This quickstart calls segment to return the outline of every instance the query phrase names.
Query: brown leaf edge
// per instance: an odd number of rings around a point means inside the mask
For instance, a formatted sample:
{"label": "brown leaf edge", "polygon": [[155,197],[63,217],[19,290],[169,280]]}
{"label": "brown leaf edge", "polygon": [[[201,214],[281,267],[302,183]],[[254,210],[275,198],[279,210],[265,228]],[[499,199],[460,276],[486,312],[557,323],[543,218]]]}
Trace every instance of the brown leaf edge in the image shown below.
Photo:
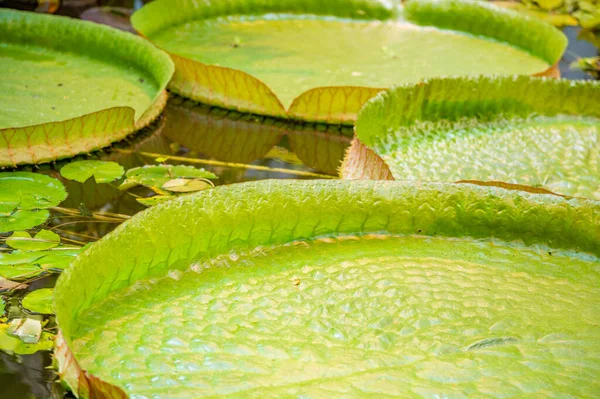
{"label": "brown leaf edge", "polygon": [[352,180],[395,180],[388,166],[381,157],[355,137],[352,141],[350,146],[347,150],[339,172],[341,178]]}
{"label": "brown leaf edge", "polygon": [[[14,167],[25,164],[40,164],[57,160],[100,149],[108,146],[147,126],[161,114],[166,104],[168,97],[167,90],[163,90],[152,104],[137,121],[133,120],[134,110],[129,107],[118,107],[110,108],[66,120],[24,127],[0,129],[0,167]],[[67,136],[79,133],[70,129],[85,126],[88,121],[97,120],[105,116],[110,113],[109,118],[127,118],[131,121],[124,124],[117,122],[112,124],[119,126],[117,131],[104,131],[108,124],[103,127],[97,126],[92,139],[90,138],[81,139],[70,142]],[[28,144],[27,147],[11,147],[11,140],[22,133],[28,137],[32,135],[46,135],[55,134],[65,136],[60,148],[55,148],[51,145]]]}
{"label": "brown leaf edge", "polygon": [[55,349],[54,356],[57,362],[58,368],[58,374],[62,382],[66,384],[76,397],[88,399],[127,399],[128,395],[120,388],[104,381],[92,375],[86,371],[82,370],[69,347],[60,329],[55,340]]}
{"label": "brown leaf edge", "polygon": [[543,77],[560,78],[561,76],[560,70],[557,62],[546,70],[532,75],[534,77]]}

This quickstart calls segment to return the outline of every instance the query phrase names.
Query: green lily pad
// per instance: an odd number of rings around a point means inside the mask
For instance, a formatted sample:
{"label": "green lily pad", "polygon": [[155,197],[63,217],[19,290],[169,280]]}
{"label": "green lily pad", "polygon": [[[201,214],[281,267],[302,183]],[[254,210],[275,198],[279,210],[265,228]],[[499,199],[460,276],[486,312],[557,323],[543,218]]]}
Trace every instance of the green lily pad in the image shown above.
{"label": "green lily pad", "polygon": [[162,194],[161,187],[171,180],[181,178],[190,178],[217,179],[216,175],[201,168],[196,168],[191,166],[177,165],[155,165],[133,168],[126,172],[126,179],[119,187],[122,191],[140,185],[150,188]]}
{"label": "green lily pad", "polygon": [[52,177],[36,173],[22,172],[2,172],[0,176],[0,232],[8,232],[32,228],[44,222],[50,214],[46,209],[57,205],[65,199],[67,195],[66,191],[60,181]]}
{"label": "green lily pad", "polygon": [[141,38],[98,24],[61,17],[4,9],[0,9],[0,60],[4,72],[0,77],[0,90],[3,94],[0,100],[0,166],[45,162],[87,152],[104,147],[147,125],[161,112],[166,100],[164,89],[172,74],[173,65],[168,56]]}
{"label": "green lily pad", "polygon": [[23,307],[32,312],[45,314],[49,314],[53,313],[52,305],[52,301],[53,289],[47,288],[49,289],[39,289],[32,292],[26,295],[23,299],[21,303]]}
{"label": "green lily pad", "polygon": [[[524,77],[514,78],[482,78],[435,79],[420,85],[400,86],[377,97],[362,110],[356,126],[356,134],[361,143],[373,150],[380,162],[384,160],[390,178],[402,180],[447,181],[472,180],[508,182],[543,188],[560,194],[600,199],[600,127],[600,82],[579,82]],[[347,159],[343,171],[344,176],[350,178],[383,178],[371,175],[366,171],[375,170],[376,159],[364,162]]]}
{"label": "green lily pad", "polygon": [[541,19],[557,27],[570,26],[577,26],[579,21],[567,13],[552,13],[542,10],[530,7],[520,2],[508,1],[493,1],[493,4],[497,6],[509,8],[524,14]]}
{"label": "green lily pad", "polygon": [[27,252],[15,251],[11,253],[0,253],[0,277],[19,280],[33,277],[46,270],[61,270],[68,266],[75,258],[81,250],[80,248],[64,248],[61,247],[46,251]]}
{"label": "green lily pad", "polygon": [[459,397],[502,395],[518,397],[547,391],[573,397],[590,397],[599,391],[600,335],[597,311],[600,306],[600,202],[470,184],[354,181],[266,181],[218,187],[161,204],[126,222],[85,251],[59,278],[54,292],[58,326],[72,352],[58,358],[62,377],[76,389],[90,375],[116,386],[130,397],[331,397],[387,397],[431,395],[435,393]]}
{"label": "green lily pad", "polygon": [[41,350],[51,350],[54,345],[54,335],[47,332],[41,332],[41,335],[37,343],[26,343],[8,333],[9,325],[4,323],[0,322],[0,350],[23,355],[32,354]]}
{"label": "green lily pad", "polygon": [[214,186],[210,181],[202,179],[175,178],[164,183],[161,187],[161,189],[171,192],[180,193],[187,193],[200,191],[214,187]]}
{"label": "green lily pad", "polygon": [[82,183],[83,183],[93,176],[96,183],[108,183],[123,177],[124,171],[122,166],[115,162],[108,161],[86,160],[70,163],[61,168],[60,173],[64,178]]}
{"label": "green lily pad", "polygon": [[279,1],[235,0],[224,2],[192,2],[185,0],[157,0],[146,5],[131,17],[135,29],[170,54],[176,65],[176,71],[169,85],[171,91],[204,103],[235,110],[279,117],[336,123],[352,124],[358,111],[365,102],[383,89],[399,83],[415,83],[425,78],[455,75],[504,74],[545,74],[561,57],[567,42],[563,34],[540,20],[477,1],[453,0],[409,0],[402,8],[387,0],[332,0],[325,2],[309,0],[285,0]]}
{"label": "green lily pad", "polygon": [[60,236],[52,231],[44,229],[37,233],[34,239],[28,232],[22,231],[14,232],[10,237],[6,239],[6,243],[12,248],[27,251],[44,251],[55,247],[60,244]]}

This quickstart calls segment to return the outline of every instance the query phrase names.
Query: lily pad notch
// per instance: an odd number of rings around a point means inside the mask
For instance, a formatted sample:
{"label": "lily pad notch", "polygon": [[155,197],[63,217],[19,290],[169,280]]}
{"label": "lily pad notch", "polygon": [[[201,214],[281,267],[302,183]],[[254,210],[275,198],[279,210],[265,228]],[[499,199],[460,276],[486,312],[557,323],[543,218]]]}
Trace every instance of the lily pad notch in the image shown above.
{"label": "lily pad notch", "polygon": [[[167,95],[165,88],[173,73],[174,67],[168,55],[141,38],[106,26],[74,19],[5,9],[0,9],[0,59],[4,59],[12,72],[0,78],[0,86],[6,91],[0,104],[4,108],[6,120],[0,120],[0,166],[42,163],[85,153],[105,147],[148,125],[159,115],[166,103]],[[70,76],[75,73],[79,82],[87,82],[97,88],[97,92],[86,92],[82,83],[71,85]],[[103,68],[111,69],[108,74],[85,78],[90,65],[96,66],[89,73],[96,73]],[[139,92],[135,105],[131,101],[133,94],[122,89],[125,83]],[[20,101],[30,102],[30,108],[21,107],[13,112],[10,108]],[[36,73],[42,67],[49,71],[41,76]],[[24,78],[15,80],[14,73],[23,73]],[[106,109],[106,102],[118,104]],[[86,109],[83,115],[78,109]]]}
{"label": "lily pad notch", "polygon": [[[536,74],[557,76],[556,64],[566,48],[567,40],[561,32],[545,22],[482,2],[451,0],[408,0],[402,8],[385,0],[335,0],[324,2],[305,0],[286,0],[271,2],[256,0],[234,0],[223,2],[192,2],[184,0],[157,0],[146,5],[132,16],[132,24],[138,32],[169,53],[177,68],[168,88],[174,92],[200,102],[238,111],[284,118],[339,124],[353,124],[362,105],[380,91],[398,83],[415,83],[425,78],[447,75],[512,74]],[[452,58],[457,51],[464,53],[463,57],[441,67],[434,55],[445,49],[443,43],[460,43],[445,56]],[[431,49],[429,56],[418,43],[419,35],[438,38],[441,48]],[[349,40],[333,47],[344,47],[344,52],[339,54],[322,43],[323,38],[341,36]],[[504,62],[488,61],[502,51]],[[372,61],[370,65],[357,63],[366,58]],[[304,32],[308,37],[298,36],[297,32]],[[312,52],[314,57],[300,57]],[[480,57],[465,61],[461,58]],[[415,36],[415,40],[401,38]],[[491,57],[482,57],[482,51]]]}
{"label": "lily pad notch", "polygon": [[341,169],[341,177],[351,179],[443,181],[452,182],[462,180],[499,181],[542,188],[564,195],[600,199],[600,171],[597,160],[600,156],[600,101],[600,82],[521,77],[469,77],[432,79],[416,85],[402,85],[380,94],[369,102],[360,112],[355,129],[356,136],[347,153]]}

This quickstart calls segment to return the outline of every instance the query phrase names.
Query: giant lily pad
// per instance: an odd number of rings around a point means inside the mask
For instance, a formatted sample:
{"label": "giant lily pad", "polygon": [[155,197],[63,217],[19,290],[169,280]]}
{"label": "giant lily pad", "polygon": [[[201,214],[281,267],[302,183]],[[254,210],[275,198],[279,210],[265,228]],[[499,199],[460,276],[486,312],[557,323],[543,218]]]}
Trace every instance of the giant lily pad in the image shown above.
{"label": "giant lily pad", "polygon": [[379,96],[367,105],[360,114],[356,129],[357,139],[350,150],[343,169],[343,177],[360,178],[443,181],[474,180],[510,182],[538,187],[566,195],[600,198],[600,83],[521,77],[517,78],[469,78],[435,79],[421,85],[401,86]]}
{"label": "giant lily pad", "polygon": [[145,126],[159,114],[166,101],[165,87],[172,74],[173,66],[168,56],[147,42],[130,34],[97,24],[60,17],[0,9],[0,62],[3,68],[0,81],[0,166],[43,162],[71,156],[106,146]]}
{"label": "giant lily pad", "polygon": [[176,65],[176,72],[170,84],[171,90],[201,102],[245,112],[332,123],[352,123],[360,107],[380,90],[394,84],[416,82],[428,77],[456,75],[491,74],[526,74],[551,73],[549,68],[559,60],[566,46],[566,39],[558,30],[539,20],[480,2],[449,0],[410,0],[403,9],[386,0],[285,0],[281,1],[241,0],[194,2],[183,0],[160,0],[151,2],[133,15],[132,22],[136,30],[170,53]]}
{"label": "giant lily pad", "polygon": [[54,294],[56,315],[60,330],[57,357],[63,379],[85,398],[101,384],[116,397],[190,398],[213,397],[279,398],[284,397],[384,397],[411,396],[478,397],[490,395],[531,396],[553,394],[586,398],[599,392],[600,308],[600,202],[468,184],[357,181],[265,181],[220,187],[166,202],[132,218],[82,253],[59,278]]}

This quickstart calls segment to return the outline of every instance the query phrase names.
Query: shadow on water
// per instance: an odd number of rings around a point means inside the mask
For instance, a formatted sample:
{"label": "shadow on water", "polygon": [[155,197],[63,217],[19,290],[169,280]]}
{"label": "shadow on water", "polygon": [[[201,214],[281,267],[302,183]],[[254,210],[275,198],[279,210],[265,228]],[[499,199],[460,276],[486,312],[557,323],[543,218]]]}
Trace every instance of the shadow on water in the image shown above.
{"label": "shadow on water", "polygon": [[[352,128],[326,125],[293,123],[261,116],[242,114],[203,105],[172,95],[161,118],[133,137],[95,155],[102,159],[118,162],[126,169],[147,164],[157,164],[156,158],[169,157],[169,164],[187,164],[213,171],[218,176],[217,185],[272,178],[313,178],[335,176],[352,135]],[[19,356],[0,352],[0,397],[10,399],[44,399],[65,397],[64,389],[55,381],[50,352],[38,352],[32,355]],[[96,184],[92,179],[82,184],[62,179],[70,195],[61,205],[67,208],[93,210],[131,215],[145,209],[133,196],[108,184]],[[596,56],[598,50],[589,42],[578,39],[580,28],[568,27],[565,32],[569,38],[569,47],[560,65],[562,76],[571,79],[590,78],[582,72],[569,69],[570,63],[579,57]],[[25,290],[19,291],[5,301],[9,317],[17,317],[24,312],[20,308],[20,300],[29,291],[53,286],[58,275],[48,275],[33,283]],[[86,237],[90,243],[109,232],[118,224],[83,222],[69,228],[75,238]],[[58,171],[65,161],[51,166],[44,166],[36,170],[60,178]],[[66,222],[58,216],[50,222],[55,226]],[[144,196],[151,194],[142,190],[136,194]],[[48,317],[48,322],[52,327],[53,317]]]}

